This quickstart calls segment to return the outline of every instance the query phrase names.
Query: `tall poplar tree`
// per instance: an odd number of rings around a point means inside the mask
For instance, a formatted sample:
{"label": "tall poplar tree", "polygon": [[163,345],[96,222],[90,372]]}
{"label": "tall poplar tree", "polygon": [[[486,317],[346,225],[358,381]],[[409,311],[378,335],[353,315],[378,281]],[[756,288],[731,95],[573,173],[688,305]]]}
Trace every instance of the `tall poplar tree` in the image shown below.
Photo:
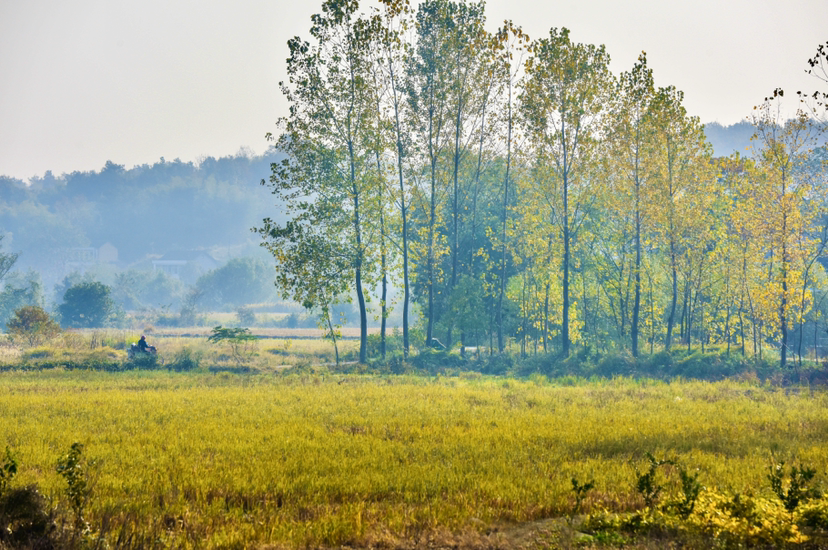
{"label": "tall poplar tree", "polygon": [[787,362],[790,318],[796,305],[794,293],[800,286],[804,270],[802,248],[795,247],[796,237],[813,224],[812,209],[806,208],[804,202],[810,200],[810,181],[804,167],[816,144],[816,129],[813,122],[803,111],[799,111],[795,118],[785,121],[781,120],[779,105],[767,100],[757,111],[754,118],[757,164],[761,171],[760,181],[767,198],[763,214],[767,247],[770,253],[768,257],[768,268],[769,278],[763,300],[765,304],[775,303],[777,328],[779,332],[780,366],[784,367]]}
{"label": "tall poplar tree", "polygon": [[684,93],[672,86],[657,89],[653,98],[651,110],[653,119],[657,176],[654,182],[654,205],[652,230],[667,255],[670,286],[670,301],[666,311],[667,323],[664,347],[669,351],[675,324],[678,293],[678,281],[679,259],[682,252],[695,237],[697,224],[706,218],[699,210],[705,203],[700,195],[708,191],[704,186],[712,177],[710,170],[712,152],[698,118],[688,116],[683,104]]}
{"label": "tall poplar tree", "polygon": [[604,47],[571,42],[569,30],[552,28],[548,37],[534,41],[532,45],[534,56],[527,62],[527,77],[521,99],[522,114],[538,162],[547,163],[553,176],[549,196],[555,196],[557,213],[555,217],[563,254],[561,263],[562,281],[562,324],[561,337],[563,354],[568,355],[570,351],[572,245],[583,219],[585,208],[592,198],[589,192],[591,165],[595,160],[598,145],[602,137],[604,116],[612,80],[608,67],[610,58]]}
{"label": "tall poplar tree", "polygon": [[[298,36],[289,41],[290,56],[287,61],[288,83],[281,83],[282,91],[290,105],[290,114],[279,121],[282,132],[277,147],[288,155],[281,164],[274,164],[270,181],[275,193],[281,196],[295,221],[283,228],[266,219],[259,231],[277,261],[282,249],[293,247],[312,226],[314,231],[327,230],[331,240],[339,242],[338,250],[348,258],[348,273],[341,276],[352,277],[352,288],[356,294],[360,318],[360,362],[367,361],[367,314],[364,284],[367,274],[370,233],[377,230],[369,226],[375,218],[364,211],[372,203],[370,194],[376,191],[376,163],[372,148],[376,106],[372,93],[369,66],[371,38],[377,29],[377,18],[361,18],[358,13],[358,2],[354,0],[328,0],[322,4],[322,13],[313,15],[310,33],[314,42],[303,41]],[[292,285],[312,285],[315,281],[294,277]]]}
{"label": "tall poplar tree", "polygon": [[632,356],[638,357],[642,283],[641,279],[642,263],[642,228],[647,207],[648,180],[653,177],[655,169],[654,164],[655,148],[654,137],[654,123],[651,110],[655,92],[652,71],[647,65],[646,56],[643,52],[632,70],[621,75],[613,117],[612,142],[619,174],[618,199],[629,200],[628,206],[632,209],[633,223],[633,244],[635,256],[633,269],[634,293],[630,331]]}

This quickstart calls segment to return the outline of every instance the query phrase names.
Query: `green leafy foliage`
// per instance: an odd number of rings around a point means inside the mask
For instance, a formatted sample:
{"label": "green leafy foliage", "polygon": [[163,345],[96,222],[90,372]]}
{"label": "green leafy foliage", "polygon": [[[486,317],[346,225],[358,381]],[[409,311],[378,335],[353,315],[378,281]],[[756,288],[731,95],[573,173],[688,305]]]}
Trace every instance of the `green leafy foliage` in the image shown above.
{"label": "green leafy foliage", "polygon": [[654,510],[659,497],[664,487],[657,478],[657,474],[659,466],[675,464],[673,461],[665,459],[656,459],[653,454],[647,451],[646,456],[649,462],[648,470],[643,473],[637,473],[636,489],[644,499],[645,505],[650,511]]}
{"label": "green leafy foliage", "polygon": [[90,461],[83,456],[83,444],[76,442],[71,445],[69,452],[58,460],[56,471],[67,483],[66,492],[74,517],[75,528],[79,530],[86,530],[87,526],[84,517],[84,513],[90,497],[94,483],[92,478],[93,470],[96,465],[94,461]]}
{"label": "green leafy foliage", "polygon": [[681,498],[673,502],[672,505],[678,514],[683,519],[687,519],[693,511],[700,493],[703,488],[701,484],[698,480],[699,473],[689,474],[684,467],[679,467],[679,473],[682,493]]}
{"label": "green leafy foliage", "polygon": [[[18,253],[6,253],[0,252],[0,282],[4,277],[8,273],[16,262],[18,258]],[[0,235],[0,244],[5,236],[6,235]]]}
{"label": "green leafy foliage", "polygon": [[771,465],[768,477],[774,494],[779,498],[788,512],[793,513],[801,503],[821,497],[821,492],[818,488],[810,486],[816,474],[816,469],[806,467],[800,464],[798,468],[792,464],[786,489],[786,477],[784,469],[785,461]]}
{"label": "green leafy foliage", "polygon": [[15,311],[26,306],[34,306],[43,304],[43,298],[42,287],[40,277],[37,273],[30,271],[24,274],[15,271],[6,276],[4,285],[0,293],[0,324],[4,324],[13,316]]}
{"label": "green leafy foliage", "polygon": [[111,320],[115,312],[114,303],[110,295],[111,291],[109,287],[99,282],[82,282],[68,288],[63,297],[63,303],[59,305],[58,309],[63,327],[86,328],[101,327]]}
{"label": "green leafy foliage", "polygon": [[257,337],[251,333],[249,329],[237,327],[232,328],[219,326],[213,328],[211,334],[208,338],[209,342],[215,344],[225,344],[229,347],[232,359],[240,366],[251,358],[255,354]]}
{"label": "green leafy foliage", "polygon": [[258,303],[266,300],[272,296],[275,290],[273,282],[276,276],[272,267],[267,265],[262,261],[252,258],[235,258],[230,260],[223,266],[208,272],[201,276],[196,283],[196,288],[202,293],[200,301],[201,306],[209,310],[224,309],[234,309],[249,304]]}
{"label": "green leafy foliage", "polygon": [[25,341],[28,346],[32,347],[40,345],[61,333],[60,325],[45,311],[40,306],[25,306],[15,311],[12,317],[6,324],[7,331],[15,340],[19,339]]}
{"label": "green leafy foliage", "polygon": [[5,458],[0,465],[0,495],[3,495],[8,489],[12,480],[18,472],[18,464],[16,458],[12,455],[8,445],[5,450]]}
{"label": "green leafy foliage", "polygon": [[571,513],[571,517],[576,516],[579,512],[588,492],[595,487],[594,479],[582,484],[579,483],[576,477],[571,478],[572,489],[575,494],[575,503]]}

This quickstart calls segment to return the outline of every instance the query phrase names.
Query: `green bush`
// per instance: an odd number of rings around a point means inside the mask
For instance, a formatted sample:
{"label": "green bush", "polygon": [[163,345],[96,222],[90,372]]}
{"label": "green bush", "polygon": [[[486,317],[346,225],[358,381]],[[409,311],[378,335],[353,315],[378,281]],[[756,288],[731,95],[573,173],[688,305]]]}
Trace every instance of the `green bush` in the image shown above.
{"label": "green bush", "polygon": [[190,348],[186,347],[177,352],[174,356],[171,362],[166,365],[168,369],[178,372],[183,372],[198,369],[200,365],[201,357],[199,353],[193,352]]}
{"label": "green bush", "polygon": [[609,378],[616,376],[632,376],[636,373],[637,361],[626,351],[621,353],[604,356],[597,364],[595,370],[595,374]]}
{"label": "green bush", "polygon": [[459,356],[451,353],[445,350],[436,350],[428,349],[409,359],[410,363],[417,369],[431,375],[442,373],[447,369],[457,369],[462,367],[468,362]]}
{"label": "green bush", "polygon": [[157,354],[139,353],[130,359],[112,370],[155,370],[161,365]]}
{"label": "green bush", "polygon": [[21,340],[26,342],[30,346],[37,346],[55,337],[61,333],[60,325],[44,310],[38,306],[25,306],[16,310],[10,319],[6,323],[7,330],[13,340]]}
{"label": "green bush", "polygon": [[81,282],[68,288],[63,296],[63,303],[59,305],[58,309],[63,326],[84,328],[101,327],[113,319],[115,312],[115,304],[110,296],[111,292],[109,287],[99,282]]}

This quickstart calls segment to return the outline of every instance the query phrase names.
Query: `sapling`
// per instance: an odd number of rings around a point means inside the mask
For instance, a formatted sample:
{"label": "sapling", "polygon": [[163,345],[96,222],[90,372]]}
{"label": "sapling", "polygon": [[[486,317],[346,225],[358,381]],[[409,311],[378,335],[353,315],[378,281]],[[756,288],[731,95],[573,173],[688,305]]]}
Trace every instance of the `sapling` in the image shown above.
{"label": "sapling", "polygon": [[683,519],[687,519],[693,511],[700,492],[701,492],[702,486],[698,481],[699,472],[692,475],[687,472],[683,467],[679,467],[679,473],[682,489],[683,498],[674,502],[674,506],[679,515]]}
{"label": "sapling", "polygon": [[16,475],[18,468],[18,464],[7,445],[5,453],[6,456],[4,462],[0,466],[0,495],[4,494],[8,488],[12,479]]}
{"label": "sapling", "polygon": [[647,452],[646,455],[650,463],[648,471],[642,474],[638,474],[637,485],[637,489],[644,499],[646,507],[651,510],[653,509],[660,493],[664,487],[656,482],[657,467],[668,464],[674,464],[674,462],[666,459],[662,460],[656,459],[651,453]]}
{"label": "sapling", "polygon": [[588,491],[594,488],[594,479],[582,484],[578,482],[577,478],[573,477],[571,480],[573,490],[575,494],[575,504],[573,508],[571,516],[574,518],[578,513],[585,498]]}
{"label": "sapling", "polygon": [[67,482],[66,493],[75,518],[75,529],[85,530],[86,526],[84,518],[84,511],[94,484],[91,480],[91,469],[96,465],[94,461],[89,461],[82,456],[84,446],[80,443],[74,442],[67,454],[59,459],[56,470]]}
{"label": "sapling", "polygon": [[212,329],[212,334],[208,337],[208,341],[215,344],[225,342],[229,344],[232,356],[235,362],[240,366],[254,354],[255,350],[252,343],[258,339],[246,328],[225,328],[221,326],[217,326]]}
{"label": "sapling", "polygon": [[800,503],[813,499],[821,498],[821,492],[817,487],[807,487],[813,480],[816,474],[816,469],[804,467],[800,462],[799,468],[791,465],[790,474],[790,480],[786,491],[784,487],[785,483],[784,462],[772,463],[768,477],[773,491],[782,502],[786,510],[790,513],[794,512]]}

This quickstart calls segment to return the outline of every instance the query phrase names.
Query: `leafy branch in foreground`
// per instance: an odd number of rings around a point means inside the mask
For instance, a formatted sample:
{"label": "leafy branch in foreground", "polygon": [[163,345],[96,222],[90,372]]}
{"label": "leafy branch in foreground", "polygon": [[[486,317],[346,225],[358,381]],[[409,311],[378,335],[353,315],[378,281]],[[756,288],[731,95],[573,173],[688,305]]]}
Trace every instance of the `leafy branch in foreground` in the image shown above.
{"label": "leafy branch in foreground", "polygon": [[672,505],[680,517],[686,520],[692,513],[695,507],[696,502],[703,487],[698,481],[699,474],[697,471],[694,475],[689,474],[685,468],[679,467],[679,473],[682,489],[682,498],[673,502]]}

